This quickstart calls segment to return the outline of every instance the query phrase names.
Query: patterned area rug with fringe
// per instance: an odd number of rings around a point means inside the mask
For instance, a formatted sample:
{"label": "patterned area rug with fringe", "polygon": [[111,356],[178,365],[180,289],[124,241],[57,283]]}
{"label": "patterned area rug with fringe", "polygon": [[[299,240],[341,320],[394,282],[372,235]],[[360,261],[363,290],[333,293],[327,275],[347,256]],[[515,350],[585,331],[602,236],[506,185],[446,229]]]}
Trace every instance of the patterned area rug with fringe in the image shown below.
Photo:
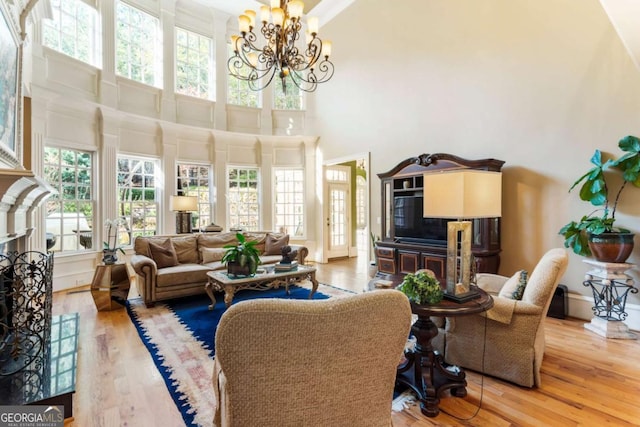
{"label": "patterned area rug with fringe", "polygon": [[[181,413],[186,425],[210,426],[213,418],[213,389],[211,383],[213,368],[214,340],[216,327],[225,309],[222,295],[217,295],[217,302],[213,310],[208,309],[210,301],[204,294],[159,303],[153,308],[146,308],[140,298],[127,301],[127,311],[165,382],[172,397]],[[255,298],[276,298],[307,299],[309,292],[309,286],[290,286],[290,296],[283,288],[264,291],[255,291],[247,290],[239,292],[234,296],[234,302]],[[321,284],[313,299],[324,299],[352,295],[352,292]]]}

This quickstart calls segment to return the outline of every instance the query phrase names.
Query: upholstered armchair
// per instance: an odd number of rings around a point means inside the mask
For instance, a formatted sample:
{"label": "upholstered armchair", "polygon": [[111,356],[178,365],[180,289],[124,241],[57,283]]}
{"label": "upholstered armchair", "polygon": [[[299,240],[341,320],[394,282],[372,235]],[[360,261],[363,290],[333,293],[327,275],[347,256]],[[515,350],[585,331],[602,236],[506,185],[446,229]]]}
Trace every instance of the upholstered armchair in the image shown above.
{"label": "upholstered armchair", "polygon": [[555,290],[566,269],[568,262],[568,255],[564,249],[558,248],[548,251],[540,260],[529,276],[521,300],[513,299],[512,295],[520,281],[520,271],[510,278],[491,274],[478,274],[477,285],[494,296],[494,306],[488,312],[477,315],[448,318],[445,326],[444,353],[446,362],[503,379],[527,387],[540,386],[540,371],[545,346],[544,321]]}
{"label": "upholstered armchair", "polygon": [[230,307],[222,317],[216,332],[213,383],[216,407],[214,426],[328,426],[390,426],[392,397],[397,367],[401,360],[411,325],[411,309],[406,295],[394,290],[382,290],[347,297],[319,300],[258,299],[240,302]]}

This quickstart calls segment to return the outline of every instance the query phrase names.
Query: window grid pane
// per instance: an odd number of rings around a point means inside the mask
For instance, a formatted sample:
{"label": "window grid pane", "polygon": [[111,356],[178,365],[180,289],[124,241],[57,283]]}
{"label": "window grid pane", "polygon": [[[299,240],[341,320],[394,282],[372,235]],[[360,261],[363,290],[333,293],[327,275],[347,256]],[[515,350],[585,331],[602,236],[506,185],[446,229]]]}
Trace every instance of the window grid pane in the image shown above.
{"label": "window grid pane", "polygon": [[[260,107],[260,101],[259,92],[251,90],[247,81],[241,80],[229,75],[227,79],[228,88],[227,91],[227,103],[235,105],[258,108]],[[231,57],[235,54],[230,44],[227,44],[228,48],[228,56]]]}
{"label": "window grid pane", "polygon": [[304,236],[304,173],[303,169],[274,169],[275,183],[274,195],[275,225],[276,231],[287,233],[293,236]]}
{"label": "window grid pane", "polygon": [[198,211],[192,213],[192,226],[196,228],[203,228],[213,222],[211,216],[211,167],[204,165],[184,164],[180,163],[177,168],[177,185],[178,195],[192,196],[196,196],[198,200]]}
{"label": "window grid pane", "polygon": [[207,99],[214,99],[213,92],[215,89],[215,68],[213,58],[213,39],[180,28],[176,28],[176,92],[187,95]]}
{"label": "window grid pane", "polygon": [[58,191],[46,201],[47,216],[46,221],[46,233],[52,233],[57,239],[52,251],[73,251],[93,249],[93,222],[95,200],[93,200],[92,181],[93,155],[87,152],[51,147],[45,147],[44,154],[44,179]]}
{"label": "window grid pane", "polygon": [[149,85],[160,85],[160,74],[156,69],[156,65],[159,61],[156,45],[158,38],[158,32],[159,20],[145,12],[118,1],[116,15],[116,74]]}
{"label": "window grid pane", "polygon": [[273,108],[280,110],[299,110],[303,109],[303,91],[289,79],[285,79],[286,94],[283,88],[282,80],[276,76],[273,81],[275,83],[273,97],[274,103]]}
{"label": "window grid pane", "polygon": [[231,228],[239,228],[249,231],[258,231],[260,226],[259,207],[259,195],[258,168],[241,168],[229,167],[227,175],[227,198],[228,222]]}
{"label": "window grid pane", "polygon": [[136,236],[149,236],[157,234],[158,206],[156,199],[155,177],[156,165],[155,160],[118,156],[118,180],[117,184],[118,194],[118,217],[124,217],[130,228],[131,236],[127,233],[122,234],[119,244],[128,246]]}
{"label": "window grid pane", "polygon": [[43,45],[84,62],[97,66],[100,51],[97,45],[96,33],[98,18],[97,10],[80,0],[50,0],[53,19],[49,20],[43,20]]}

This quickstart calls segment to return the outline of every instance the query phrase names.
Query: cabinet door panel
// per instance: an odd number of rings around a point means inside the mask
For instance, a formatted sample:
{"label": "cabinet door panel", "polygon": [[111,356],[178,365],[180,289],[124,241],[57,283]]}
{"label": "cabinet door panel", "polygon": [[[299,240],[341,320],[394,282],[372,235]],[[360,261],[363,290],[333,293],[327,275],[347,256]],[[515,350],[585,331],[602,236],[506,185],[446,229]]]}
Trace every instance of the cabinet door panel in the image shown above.
{"label": "cabinet door panel", "polygon": [[400,272],[404,274],[413,273],[419,269],[419,254],[415,252],[411,252],[399,251],[399,258]]}
{"label": "cabinet door panel", "polygon": [[438,257],[438,256],[422,254],[422,262],[423,268],[433,271],[437,279],[442,283],[444,283],[446,279],[446,257],[442,256]]}

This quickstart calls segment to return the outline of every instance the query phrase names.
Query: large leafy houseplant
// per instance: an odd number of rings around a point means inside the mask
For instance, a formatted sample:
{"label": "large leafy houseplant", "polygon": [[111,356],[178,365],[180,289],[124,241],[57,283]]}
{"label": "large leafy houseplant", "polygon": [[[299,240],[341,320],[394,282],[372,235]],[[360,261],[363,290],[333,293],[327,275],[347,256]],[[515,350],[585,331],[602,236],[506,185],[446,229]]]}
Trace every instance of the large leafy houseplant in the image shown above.
{"label": "large leafy houseplant", "polygon": [[438,304],[442,299],[444,294],[439,282],[434,276],[424,271],[417,271],[419,272],[406,274],[403,280],[397,288],[407,296],[409,300],[417,304]]}
{"label": "large leafy houseplant", "polygon": [[[619,227],[614,227],[617,206],[623,191],[629,183],[636,187],[640,187],[640,139],[634,136],[626,136],[619,141],[618,146],[625,154],[617,159],[604,160],[601,152],[597,149],[591,158],[591,162],[594,166],[571,186],[570,191],[582,183],[579,193],[581,200],[587,201],[597,208],[577,221],[572,221],[565,225],[559,232],[565,239],[564,246],[572,249],[575,254],[589,257],[592,253],[588,244],[590,236],[598,236],[607,233],[631,233],[626,229]],[[612,204],[609,199],[611,188],[607,183],[605,172],[614,172],[615,170],[622,175],[622,183],[615,193],[615,197]]]}
{"label": "large leafy houseplant", "polygon": [[228,266],[228,274],[249,276],[255,274],[259,264],[260,264],[259,251],[256,247],[257,241],[247,241],[245,237],[242,233],[237,233],[236,238],[238,242],[237,244],[228,244],[224,246],[225,252],[221,261]]}

